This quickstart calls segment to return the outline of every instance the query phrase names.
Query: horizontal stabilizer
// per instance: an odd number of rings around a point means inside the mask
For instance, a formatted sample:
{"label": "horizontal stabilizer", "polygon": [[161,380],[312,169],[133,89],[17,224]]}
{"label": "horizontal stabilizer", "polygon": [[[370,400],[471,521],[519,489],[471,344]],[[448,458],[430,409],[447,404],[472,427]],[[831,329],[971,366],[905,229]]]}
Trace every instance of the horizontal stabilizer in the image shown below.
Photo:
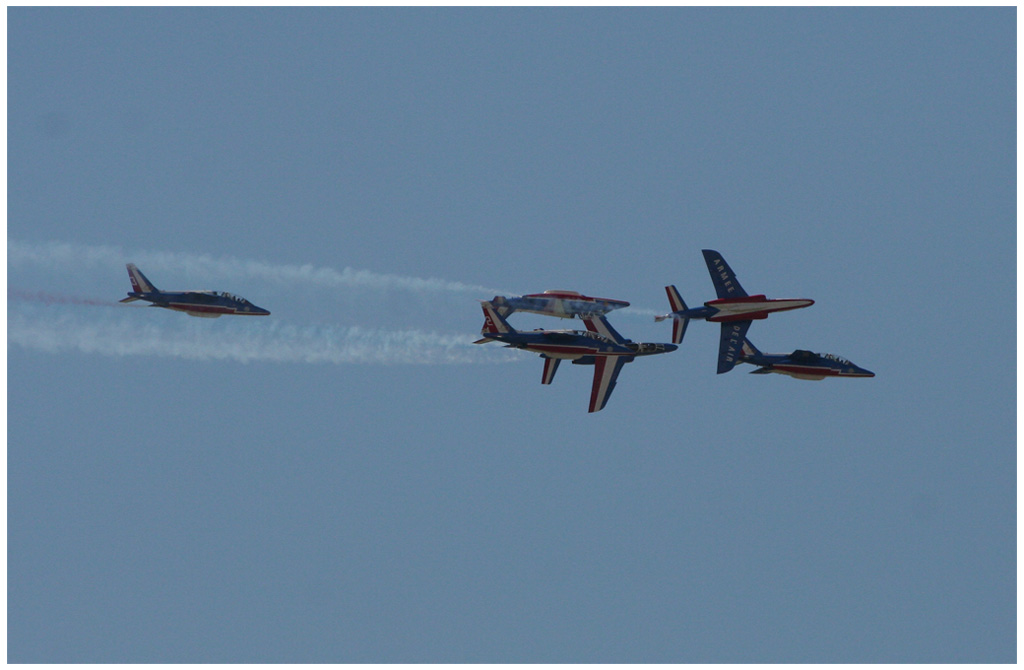
{"label": "horizontal stabilizer", "polygon": [[127,303],[136,301],[141,300],[141,298],[136,296],[130,296],[128,297],[120,300],[119,302],[123,303]]}
{"label": "horizontal stabilizer", "polygon": [[761,351],[756,348],[748,339],[744,338],[742,347],[742,351],[743,357],[747,358],[752,357],[758,356],[762,356]]}

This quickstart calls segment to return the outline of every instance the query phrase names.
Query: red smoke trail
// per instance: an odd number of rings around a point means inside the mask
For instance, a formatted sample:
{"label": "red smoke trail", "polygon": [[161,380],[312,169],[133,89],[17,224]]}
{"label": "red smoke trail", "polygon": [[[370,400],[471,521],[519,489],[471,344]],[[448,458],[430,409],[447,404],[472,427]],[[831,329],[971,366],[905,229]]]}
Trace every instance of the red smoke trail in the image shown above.
{"label": "red smoke trail", "polygon": [[104,306],[113,306],[117,304],[115,302],[50,293],[43,291],[29,291],[14,289],[8,289],[8,300],[14,300],[35,302],[50,305],[70,304],[75,305]]}

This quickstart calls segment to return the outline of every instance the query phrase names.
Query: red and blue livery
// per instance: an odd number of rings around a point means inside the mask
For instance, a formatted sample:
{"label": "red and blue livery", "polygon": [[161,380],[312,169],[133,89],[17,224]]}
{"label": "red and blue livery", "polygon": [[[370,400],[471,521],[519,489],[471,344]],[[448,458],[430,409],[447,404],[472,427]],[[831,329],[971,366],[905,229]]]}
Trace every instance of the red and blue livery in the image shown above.
{"label": "red and blue livery", "polygon": [[587,296],[574,291],[564,290],[549,290],[542,293],[527,294],[522,296],[495,296],[490,302],[501,316],[506,318],[516,311],[528,312],[562,318],[586,318],[606,315],[610,311],[630,306],[627,301]]}
{"label": "red and blue livery", "polygon": [[721,323],[721,332],[717,373],[721,374],[730,371],[738,360],[746,334],[753,320],[767,319],[769,313],[804,308],[815,303],[809,299],[767,299],[764,294],[749,296],[737,280],[736,276],[719,252],[706,249],[702,252],[717,294],[717,299],[705,302],[703,307],[689,309],[674,285],[665,287],[672,311],[668,314],[655,317],[656,322],[673,318],[673,344],[681,343],[690,319]]}
{"label": "red and blue livery", "polygon": [[269,311],[253,304],[244,298],[226,292],[204,291],[186,291],[178,292],[162,291],[156,288],[133,263],[126,265],[133,290],[120,302],[125,303],[141,300],[149,301],[152,307],[159,307],[175,311],[186,312],[189,316],[208,318],[216,318],[222,315],[238,315],[259,316],[270,315]]}
{"label": "red and blue livery", "polygon": [[649,343],[636,343],[622,337],[602,315],[584,318],[588,331],[568,330],[548,330],[518,331],[507,322],[492,302],[482,301],[485,320],[481,333],[485,336],[474,343],[481,344],[494,341],[503,342],[507,346],[537,353],[545,360],[541,384],[551,384],[561,360],[568,360],[577,365],[594,365],[594,373],[589,412],[597,412],[604,408],[610,396],[622,367],[639,356],[667,353],[678,349],[675,344]]}
{"label": "red and blue livery", "polygon": [[805,380],[819,380],[829,377],[845,377],[864,378],[875,377],[874,373],[858,366],[846,359],[836,355],[816,353],[806,350],[796,350],[789,354],[764,354],[753,345],[748,339],[744,339],[739,362],[758,366],[750,373],[755,374],[777,373]]}

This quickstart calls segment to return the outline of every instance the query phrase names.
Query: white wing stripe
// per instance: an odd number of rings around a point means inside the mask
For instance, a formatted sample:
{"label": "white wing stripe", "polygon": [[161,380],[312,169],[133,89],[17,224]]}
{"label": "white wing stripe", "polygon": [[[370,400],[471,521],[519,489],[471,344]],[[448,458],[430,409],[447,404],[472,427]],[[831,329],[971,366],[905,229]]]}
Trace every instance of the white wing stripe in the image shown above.
{"label": "white wing stripe", "polygon": [[591,401],[589,412],[596,412],[603,408],[607,402],[615,385],[615,380],[621,367],[625,364],[626,359],[617,357],[612,360],[606,357],[598,357],[595,362],[595,367]]}

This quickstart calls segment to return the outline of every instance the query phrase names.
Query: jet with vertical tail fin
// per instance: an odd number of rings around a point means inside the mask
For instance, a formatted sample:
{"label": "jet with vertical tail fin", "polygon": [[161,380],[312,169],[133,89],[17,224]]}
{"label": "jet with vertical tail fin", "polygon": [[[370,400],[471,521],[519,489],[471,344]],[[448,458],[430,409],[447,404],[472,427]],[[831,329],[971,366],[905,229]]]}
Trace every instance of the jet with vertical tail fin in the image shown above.
{"label": "jet with vertical tail fin", "polygon": [[126,265],[133,290],[120,302],[125,303],[141,300],[149,301],[151,307],[159,307],[184,312],[194,317],[216,318],[222,315],[270,315],[269,311],[256,306],[244,298],[224,292],[204,291],[186,291],[178,292],[162,291],[156,288],[133,263]]}
{"label": "jet with vertical tail fin", "polygon": [[745,339],[739,361],[757,366],[751,373],[756,374],[778,373],[798,379],[811,380],[819,380],[829,377],[852,377],[867,378],[875,376],[873,372],[855,365],[845,358],[832,354],[822,354],[798,349],[789,354],[765,354],[758,350],[748,339]]}
{"label": "jet with vertical tail fin", "polygon": [[490,301],[481,301],[485,319],[481,332],[484,337],[474,343],[481,344],[494,341],[503,342],[508,347],[521,349],[539,354],[545,360],[541,384],[551,384],[561,361],[568,360],[577,365],[594,365],[594,375],[588,412],[597,412],[604,408],[613,390],[622,367],[639,356],[667,353],[678,349],[675,344],[637,343],[622,337],[602,315],[584,318],[588,331],[568,330],[548,330],[518,331],[510,325]]}
{"label": "jet with vertical tail fin", "polygon": [[721,374],[730,371],[738,360],[746,334],[753,320],[766,319],[770,313],[801,308],[815,304],[811,299],[767,299],[764,294],[748,295],[721,254],[716,251],[706,249],[702,252],[717,294],[717,299],[705,302],[703,307],[689,309],[674,285],[665,287],[672,311],[668,314],[655,317],[656,322],[673,318],[673,344],[681,343],[690,319],[721,323],[721,331],[717,373]]}

